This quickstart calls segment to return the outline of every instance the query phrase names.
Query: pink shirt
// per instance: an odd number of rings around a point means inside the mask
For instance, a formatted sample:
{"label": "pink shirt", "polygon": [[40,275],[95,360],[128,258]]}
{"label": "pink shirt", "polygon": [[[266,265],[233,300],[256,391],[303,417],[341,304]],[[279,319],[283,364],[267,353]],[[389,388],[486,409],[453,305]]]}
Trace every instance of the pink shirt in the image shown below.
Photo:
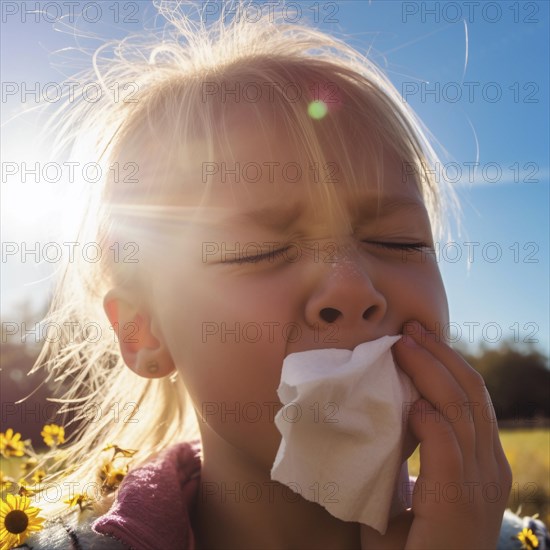
{"label": "pink shirt", "polygon": [[201,462],[200,458],[201,446],[200,440],[173,445],[142,466],[130,471],[119,488],[116,501],[108,512],[100,517],[91,526],[95,532],[113,537],[137,550],[157,548],[187,549],[195,550],[195,542],[192,526],[192,520],[199,486]]}

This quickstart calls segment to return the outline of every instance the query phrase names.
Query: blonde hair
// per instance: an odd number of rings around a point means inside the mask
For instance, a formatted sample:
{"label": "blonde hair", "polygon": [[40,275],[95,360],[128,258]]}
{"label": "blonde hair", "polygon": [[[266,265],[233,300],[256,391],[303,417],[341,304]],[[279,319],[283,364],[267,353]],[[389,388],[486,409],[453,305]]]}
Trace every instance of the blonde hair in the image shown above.
{"label": "blonde hair", "polygon": [[[211,89],[232,88],[240,82],[277,83],[269,100],[303,159],[323,163],[331,160],[330,143],[338,145],[340,176],[348,182],[362,182],[365,178],[346,153],[345,144],[351,137],[363,144],[379,185],[382,148],[390,148],[411,166],[436,233],[441,234],[445,200],[430,171],[438,159],[423,126],[382,71],[374,63],[342,41],[304,24],[286,24],[279,10],[252,22],[240,17],[226,22],[223,13],[211,26],[202,18],[187,17],[170,3],[158,6],[170,24],[161,35],[148,40],[141,35],[105,44],[93,54],[94,78],[105,92],[101,101],[66,104],[54,117],[51,129],[58,137],[58,150],[71,148],[73,155],[85,154],[103,167],[104,185],[93,190],[78,240],[98,242],[102,251],[131,237],[145,243],[150,228],[161,221],[165,228],[178,216],[161,199],[173,190],[175,181],[183,182],[197,175],[190,167],[196,142],[204,143],[212,160],[230,152],[232,126],[224,115],[231,108],[222,101],[205,101],[203,83],[210,82]],[[114,262],[112,254],[104,254],[98,264],[69,265],[58,283],[46,320],[66,328],[59,339],[44,346],[32,370],[43,368],[64,389],[62,414],[72,414],[76,427],[63,455],[59,458],[58,477],[68,482],[97,483],[101,449],[107,442],[138,451],[131,466],[138,465],[174,442],[199,438],[198,425],[181,375],[157,380],[142,379],[124,367],[118,346],[101,304],[104,294],[115,285],[147,286],[147,263]],[[303,92],[316,82],[335,83],[342,109],[350,121],[344,129],[338,116],[316,120],[307,113],[312,98],[306,94],[291,102],[283,92],[291,82]],[[129,177],[134,160],[139,159],[139,184],[117,180],[111,168],[115,165]],[[337,208],[333,184],[319,185],[331,207]],[[101,325],[101,338],[92,342],[84,327]],[[112,101],[113,88],[129,93],[129,100]],[[265,111],[250,103],[250,113],[262,123]],[[122,413],[115,419],[113,409]]]}

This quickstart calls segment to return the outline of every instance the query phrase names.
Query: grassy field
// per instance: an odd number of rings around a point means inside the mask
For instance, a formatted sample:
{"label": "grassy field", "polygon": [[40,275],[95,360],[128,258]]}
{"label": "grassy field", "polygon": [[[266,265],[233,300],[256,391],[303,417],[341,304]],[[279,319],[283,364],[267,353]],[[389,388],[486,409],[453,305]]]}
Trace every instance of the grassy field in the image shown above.
{"label": "grassy field", "polygon": [[[504,450],[513,472],[513,484],[508,505],[515,514],[521,504],[521,511],[518,516],[533,515],[538,512],[542,521],[550,527],[550,429],[532,429],[510,430],[501,429],[499,433]],[[420,462],[418,448],[409,460],[409,474],[418,475]]]}

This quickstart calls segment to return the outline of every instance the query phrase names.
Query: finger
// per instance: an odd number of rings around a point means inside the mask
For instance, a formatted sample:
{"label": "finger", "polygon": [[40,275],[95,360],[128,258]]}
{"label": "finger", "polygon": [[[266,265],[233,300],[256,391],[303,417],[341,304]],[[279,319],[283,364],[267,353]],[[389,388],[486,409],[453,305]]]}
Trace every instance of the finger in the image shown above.
{"label": "finger", "polygon": [[409,425],[411,430],[420,442],[420,475],[423,479],[452,480],[456,482],[461,481],[463,474],[463,465],[462,452],[456,437],[456,433],[448,422],[441,420],[437,420],[435,408],[425,399],[419,399],[415,404],[415,408],[410,412]]}
{"label": "finger", "polygon": [[484,402],[479,406],[474,406],[471,412],[473,420],[476,426],[476,449],[477,457],[481,464],[486,464],[490,461],[497,461],[499,450],[503,452],[498,435],[498,427],[496,415],[489,392],[484,385]]}
{"label": "finger", "polygon": [[495,458],[501,474],[502,480],[502,485],[504,486],[504,490],[508,492],[505,498],[506,501],[512,487],[513,477],[513,472],[505,454],[498,432],[498,428],[496,424],[493,433],[494,434],[493,441],[493,446],[495,450]]}
{"label": "finger", "polygon": [[467,396],[465,414],[474,425],[475,430],[476,452],[477,459],[486,465],[495,460],[494,433],[496,426],[496,419],[490,396],[485,385],[483,377],[474,369],[454,350],[445,343],[435,334],[426,330],[418,321],[413,321],[406,324],[404,331],[433,355],[438,361],[444,365],[454,378]]}
{"label": "finger", "polygon": [[468,395],[474,394],[485,402],[486,400],[485,391],[485,384],[482,376],[465,361],[456,351],[451,348],[436,335],[432,332],[427,331],[418,321],[410,321],[405,324],[404,329],[404,333],[412,338],[443,364],[444,364]]}
{"label": "finger", "polygon": [[[414,322],[414,336],[418,337],[415,341],[424,344],[424,348],[430,351],[432,355],[445,365],[469,397],[467,412],[470,420],[474,426],[475,437],[476,461],[486,474],[490,474],[493,480],[498,478],[503,489],[509,493],[512,483],[512,472],[503,449],[498,433],[498,426],[495,412],[492,401],[483,379],[462,357],[443,342],[439,341],[435,335],[426,331],[419,323]],[[465,471],[474,472],[466,465]]]}
{"label": "finger", "polygon": [[414,385],[425,399],[433,406],[434,422],[439,423],[448,422],[456,433],[456,437],[463,453],[471,459],[475,458],[476,448],[476,439],[475,428],[470,416],[467,405],[468,400],[467,396],[449,371],[427,350],[415,342],[412,338],[405,336],[393,346],[393,351],[397,364],[411,379]]}

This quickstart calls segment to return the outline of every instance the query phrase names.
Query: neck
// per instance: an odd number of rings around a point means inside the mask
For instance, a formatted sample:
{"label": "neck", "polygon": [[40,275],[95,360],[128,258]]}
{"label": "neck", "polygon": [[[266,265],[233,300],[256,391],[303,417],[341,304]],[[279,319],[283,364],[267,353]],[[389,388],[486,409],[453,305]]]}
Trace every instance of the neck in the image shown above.
{"label": "neck", "polygon": [[[309,501],[282,484],[271,480],[270,472],[248,459],[237,449],[222,439],[207,426],[203,425],[202,435],[203,460],[201,470],[201,482],[198,496],[195,523],[195,533],[198,550],[225,548],[251,549],[312,548],[357,550],[361,548],[359,523],[341,521],[332,516],[318,503]],[[304,493],[309,490],[314,495],[313,488],[300,488]]]}

